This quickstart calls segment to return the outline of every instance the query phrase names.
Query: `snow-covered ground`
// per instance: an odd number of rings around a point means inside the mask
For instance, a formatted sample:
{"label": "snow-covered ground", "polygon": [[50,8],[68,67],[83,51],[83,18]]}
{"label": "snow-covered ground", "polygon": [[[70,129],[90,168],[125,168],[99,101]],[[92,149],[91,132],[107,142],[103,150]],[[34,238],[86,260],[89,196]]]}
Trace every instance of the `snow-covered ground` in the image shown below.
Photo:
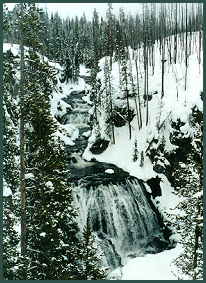
{"label": "snow-covered ground", "polygon": [[160,253],[156,254],[148,254],[138,258],[130,259],[126,265],[122,268],[119,268],[115,270],[109,275],[109,279],[112,280],[120,279],[123,280],[177,280],[177,275],[174,264],[172,263],[180,254],[182,250],[180,245],[177,245],[176,248],[170,250],[166,250]]}

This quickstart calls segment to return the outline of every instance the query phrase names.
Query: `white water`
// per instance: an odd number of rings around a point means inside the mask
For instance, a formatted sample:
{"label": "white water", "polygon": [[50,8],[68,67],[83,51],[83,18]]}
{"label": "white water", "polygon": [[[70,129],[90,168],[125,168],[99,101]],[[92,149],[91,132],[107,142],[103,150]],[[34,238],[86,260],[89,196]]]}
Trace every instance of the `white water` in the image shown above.
{"label": "white water", "polygon": [[74,200],[78,208],[79,206],[79,223],[80,229],[83,229],[87,218],[89,216],[93,229],[98,237],[101,249],[103,250],[106,260],[106,265],[112,267],[116,267],[121,264],[125,264],[127,258],[140,255],[144,253],[145,249],[154,236],[160,236],[159,224],[155,213],[151,208],[143,192],[138,180],[134,181],[127,181],[127,184],[115,185],[111,184],[107,186],[101,185],[97,187],[93,187],[87,188],[82,185],[75,187],[74,192]]}

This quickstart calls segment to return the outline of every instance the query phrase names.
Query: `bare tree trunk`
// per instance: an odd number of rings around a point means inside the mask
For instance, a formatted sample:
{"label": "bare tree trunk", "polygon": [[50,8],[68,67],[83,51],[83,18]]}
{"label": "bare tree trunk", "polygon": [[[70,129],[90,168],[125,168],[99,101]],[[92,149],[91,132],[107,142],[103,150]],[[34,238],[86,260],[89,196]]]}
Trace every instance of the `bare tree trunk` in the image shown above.
{"label": "bare tree trunk", "polygon": [[162,61],[161,59],[162,63],[162,83],[161,94],[161,98],[165,97],[164,96],[164,72],[165,74],[164,65],[166,61],[165,58],[165,39],[163,39],[162,48]]}
{"label": "bare tree trunk", "polygon": [[139,113],[137,103],[136,94],[134,84],[133,73],[132,64],[129,52],[128,51],[129,57],[129,72],[130,78],[132,85],[132,93],[134,100],[135,104],[135,108],[137,117],[138,128],[140,129],[140,124]]}
{"label": "bare tree trunk", "polygon": [[125,61],[124,71],[125,79],[125,91],[126,95],[127,107],[127,117],[128,121],[129,133],[129,139],[131,139],[131,131],[130,116],[130,112],[129,97],[128,82],[127,77],[127,73],[126,58]]}
{"label": "bare tree trunk", "polygon": [[142,121],[141,106],[140,98],[139,83],[139,75],[138,68],[137,59],[136,57],[135,63],[136,67],[137,79],[137,92],[138,98],[139,112],[140,127],[141,130],[142,126]]}
{"label": "bare tree trunk", "polygon": [[175,3],[175,29],[174,44],[174,62],[176,65],[177,57],[177,32],[178,34],[177,27],[177,21],[178,17],[177,16],[178,12],[177,3]]}
{"label": "bare tree trunk", "polygon": [[149,111],[148,106],[149,108],[148,97],[149,93],[148,92],[148,46],[146,46],[146,92],[145,90],[146,94],[146,125],[148,125],[149,119]]}
{"label": "bare tree trunk", "polygon": [[[111,79],[111,71],[112,65],[110,65],[109,70],[108,78],[109,88],[110,104],[111,117],[113,118],[113,109],[112,94]],[[115,138],[114,127],[114,123],[113,119],[111,119],[111,123],[112,135],[112,143],[115,144]]]}
{"label": "bare tree trunk", "polygon": [[[188,56],[187,52],[188,54],[187,48],[188,50],[188,42],[187,38],[188,34],[187,27],[187,2],[186,4],[186,10],[185,23],[186,29],[185,34],[186,32],[185,48],[185,89],[186,91],[187,81],[187,77],[188,61]],[[185,102],[186,104],[186,101]]]}
{"label": "bare tree trunk", "polygon": [[130,112],[129,97],[128,83],[127,72],[127,63],[126,58],[124,58],[123,63],[124,76],[125,82],[125,88],[124,90],[126,95],[127,109],[127,117],[128,121],[129,133],[129,139],[131,139],[131,131],[130,116]]}

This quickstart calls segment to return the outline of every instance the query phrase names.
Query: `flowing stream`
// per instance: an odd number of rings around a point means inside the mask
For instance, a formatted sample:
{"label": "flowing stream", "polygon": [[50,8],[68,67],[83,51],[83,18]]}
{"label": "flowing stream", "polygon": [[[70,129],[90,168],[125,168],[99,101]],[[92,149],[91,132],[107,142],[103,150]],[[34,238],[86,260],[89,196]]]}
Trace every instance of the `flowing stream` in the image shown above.
{"label": "flowing stream", "polygon": [[[103,264],[112,269],[124,265],[128,258],[140,256],[146,253],[156,253],[168,247],[169,242],[165,237],[163,231],[163,226],[146,190],[143,182],[131,176],[126,172],[112,164],[97,162],[88,162],[82,159],[81,155],[87,144],[87,139],[81,133],[89,130],[88,120],[88,107],[81,98],[81,93],[75,93],[64,98],[65,103],[70,103],[73,107],[74,111],[66,115],[62,123],[72,123],[80,129],[80,136],[75,142],[75,146],[71,147],[67,147],[69,167],[71,174],[69,182],[73,185],[73,194],[74,202],[79,211],[79,216],[78,220],[80,229],[84,229],[88,217],[96,239],[98,246],[103,254]],[[107,174],[106,169],[113,169],[113,174]],[[81,112],[74,110],[81,109]]]}

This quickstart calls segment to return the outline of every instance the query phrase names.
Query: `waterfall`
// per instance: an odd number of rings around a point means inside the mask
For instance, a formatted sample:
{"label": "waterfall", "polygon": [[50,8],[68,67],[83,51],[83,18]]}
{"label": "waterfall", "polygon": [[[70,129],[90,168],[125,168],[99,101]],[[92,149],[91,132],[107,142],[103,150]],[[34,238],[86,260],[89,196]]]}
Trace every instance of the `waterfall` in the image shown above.
{"label": "waterfall", "polygon": [[101,249],[104,253],[106,265],[114,268],[120,265],[125,264],[125,260],[129,257],[134,256],[141,256],[152,241],[153,238],[160,235],[160,229],[157,217],[154,211],[152,210],[145,194],[142,186],[138,180],[128,180],[123,184],[115,184],[92,186],[88,188],[83,184],[75,187],[73,191],[75,204],[79,209],[79,225],[82,230],[86,222],[87,216],[90,219],[92,228],[96,235]]}

